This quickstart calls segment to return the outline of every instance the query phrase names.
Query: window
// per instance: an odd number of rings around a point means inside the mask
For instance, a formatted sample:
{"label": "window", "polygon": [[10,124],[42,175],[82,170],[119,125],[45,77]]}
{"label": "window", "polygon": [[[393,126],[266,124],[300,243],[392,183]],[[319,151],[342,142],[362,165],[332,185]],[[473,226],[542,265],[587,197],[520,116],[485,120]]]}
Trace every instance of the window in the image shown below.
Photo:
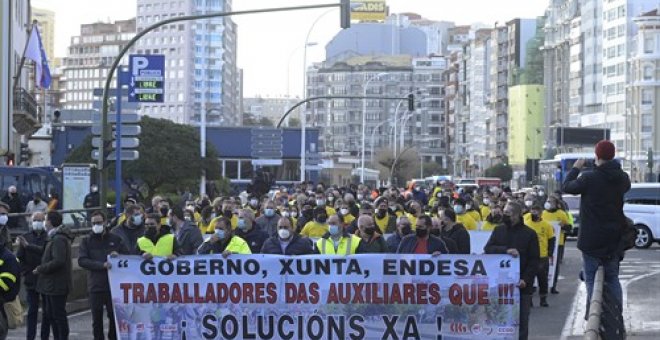
{"label": "window", "polygon": [[643,80],[653,80],[654,76],[654,67],[652,66],[645,66],[643,70]]}
{"label": "window", "polygon": [[652,36],[650,37],[645,37],[644,40],[644,53],[645,53],[649,54],[654,52],[655,42],[653,37]]}
{"label": "window", "polygon": [[641,97],[642,97],[641,100],[642,105],[653,105],[653,100],[654,92],[651,90],[642,90]]}

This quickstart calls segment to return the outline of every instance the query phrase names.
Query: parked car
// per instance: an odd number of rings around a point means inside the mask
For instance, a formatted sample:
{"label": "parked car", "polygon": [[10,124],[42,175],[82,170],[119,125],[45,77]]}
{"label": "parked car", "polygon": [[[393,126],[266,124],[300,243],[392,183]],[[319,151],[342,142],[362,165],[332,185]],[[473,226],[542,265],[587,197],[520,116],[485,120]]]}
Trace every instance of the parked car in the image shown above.
{"label": "parked car", "polygon": [[632,184],[631,189],[625,194],[624,201],[624,212],[627,217],[633,220],[637,232],[637,238],[635,244],[636,248],[647,248],[651,246],[653,242],[660,242],[660,183],[640,183],[638,184]]}
{"label": "parked car", "polygon": [[569,211],[573,218],[573,227],[570,233],[567,234],[567,236],[576,237],[578,236],[580,224],[579,210],[580,208],[580,195],[575,195],[563,194],[562,199],[567,203]]}

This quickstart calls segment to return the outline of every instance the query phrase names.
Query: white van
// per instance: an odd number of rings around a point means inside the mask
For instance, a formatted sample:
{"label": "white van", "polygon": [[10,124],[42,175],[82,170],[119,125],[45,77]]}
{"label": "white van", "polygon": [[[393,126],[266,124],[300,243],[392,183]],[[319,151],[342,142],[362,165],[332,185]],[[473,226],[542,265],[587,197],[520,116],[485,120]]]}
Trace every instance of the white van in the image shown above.
{"label": "white van", "polygon": [[631,189],[625,194],[624,201],[624,212],[627,217],[633,220],[638,232],[635,244],[637,248],[647,248],[651,246],[653,242],[660,242],[660,183],[641,183],[637,184],[632,184]]}

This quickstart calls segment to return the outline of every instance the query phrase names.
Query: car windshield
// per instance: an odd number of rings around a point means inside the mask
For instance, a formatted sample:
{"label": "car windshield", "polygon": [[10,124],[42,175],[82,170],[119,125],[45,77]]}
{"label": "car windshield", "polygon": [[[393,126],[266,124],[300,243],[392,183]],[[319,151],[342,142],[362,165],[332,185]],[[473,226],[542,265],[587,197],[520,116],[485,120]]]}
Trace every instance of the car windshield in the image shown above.
{"label": "car windshield", "polygon": [[563,199],[567,204],[569,208],[569,210],[579,210],[580,202],[580,197],[578,196],[567,196],[563,197]]}

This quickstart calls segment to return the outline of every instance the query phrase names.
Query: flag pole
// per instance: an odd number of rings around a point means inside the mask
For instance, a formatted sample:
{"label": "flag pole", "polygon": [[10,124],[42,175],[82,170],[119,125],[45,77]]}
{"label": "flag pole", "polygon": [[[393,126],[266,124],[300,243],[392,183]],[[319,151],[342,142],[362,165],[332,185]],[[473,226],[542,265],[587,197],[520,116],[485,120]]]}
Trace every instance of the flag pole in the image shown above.
{"label": "flag pole", "polygon": [[25,55],[27,51],[30,41],[32,35],[32,31],[37,24],[39,22],[35,19],[34,19],[30,28],[28,31],[28,37],[26,41],[24,49],[20,61],[19,66],[14,77],[13,90],[13,92],[15,92],[17,88],[21,74],[23,66],[24,66],[26,57]]}

